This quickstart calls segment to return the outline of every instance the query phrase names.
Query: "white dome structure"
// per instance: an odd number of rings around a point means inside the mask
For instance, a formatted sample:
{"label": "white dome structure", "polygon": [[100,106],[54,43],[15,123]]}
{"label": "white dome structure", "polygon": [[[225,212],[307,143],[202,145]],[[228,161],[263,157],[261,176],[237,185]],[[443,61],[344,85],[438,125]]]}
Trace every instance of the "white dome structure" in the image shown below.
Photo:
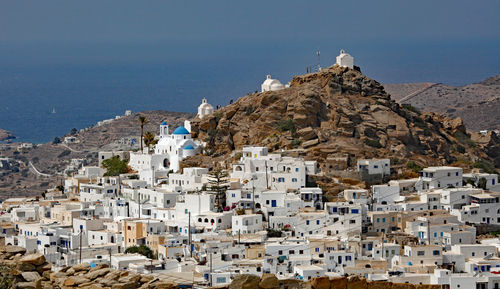
{"label": "white dome structure", "polygon": [[285,88],[285,87],[279,80],[271,78],[271,75],[267,75],[266,80],[262,83],[261,88],[261,92],[271,91],[275,91],[280,90]]}
{"label": "white dome structure", "polygon": [[206,98],[204,98],[203,97],[202,102],[198,108],[198,117],[201,119],[206,116],[211,115],[214,111],[214,109],[212,105],[207,102]]}
{"label": "white dome structure", "polygon": [[340,55],[336,57],[336,64],[343,67],[347,67],[351,69],[353,69],[354,65],[354,58],[343,50],[340,50]]}

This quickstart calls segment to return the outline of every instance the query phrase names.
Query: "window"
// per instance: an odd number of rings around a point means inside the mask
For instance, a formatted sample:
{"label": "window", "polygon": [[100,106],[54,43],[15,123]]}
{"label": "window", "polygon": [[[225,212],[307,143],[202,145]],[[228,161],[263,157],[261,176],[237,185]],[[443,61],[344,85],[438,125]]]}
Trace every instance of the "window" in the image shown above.
{"label": "window", "polygon": [[281,251],[280,249],[278,252],[279,255],[282,255],[283,253],[282,249]]}
{"label": "window", "polygon": [[320,223],[319,219],[318,221],[317,219],[316,224],[319,225]]}
{"label": "window", "polygon": [[359,210],[357,209],[351,209],[351,213],[354,214],[358,214],[359,212]]}
{"label": "window", "polygon": [[417,251],[417,256],[424,256],[425,255],[425,251]]}
{"label": "window", "polygon": [[217,277],[216,279],[216,283],[226,283],[226,277]]}
{"label": "window", "polygon": [[438,250],[434,250],[433,253],[434,256],[439,256],[440,255],[440,251]]}
{"label": "window", "polygon": [[472,252],[472,256],[475,256],[475,252]]}
{"label": "window", "polygon": [[319,247],[315,248],[315,252],[319,252],[321,250],[318,248]]}
{"label": "window", "polygon": [[308,219],[306,222],[306,225],[309,225],[310,223],[310,221]]}
{"label": "window", "polygon": [[289,254],[291,255],[295,254],[294,250],[289,250]]}

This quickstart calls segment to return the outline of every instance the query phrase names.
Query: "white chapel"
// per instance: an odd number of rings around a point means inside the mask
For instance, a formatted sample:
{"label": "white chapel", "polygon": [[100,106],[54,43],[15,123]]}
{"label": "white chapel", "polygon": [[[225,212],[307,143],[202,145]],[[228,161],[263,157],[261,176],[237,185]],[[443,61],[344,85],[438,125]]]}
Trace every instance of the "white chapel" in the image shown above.
{"label": "white chapel", "polygon": [[214,109],[212,105],[207,102],[206,98],[203,98],[201,103],[198,108],[198,112],[197,116],[201,119],[202,119],[206,116],[211,115],[214,111]]}
{"label": "white chapel", "polygon": [[354,65],[354,58],[343,50],[340,50],[340,55],[336,57],[336,64],[343,67],[347,67],[351,69],[353,69]]}

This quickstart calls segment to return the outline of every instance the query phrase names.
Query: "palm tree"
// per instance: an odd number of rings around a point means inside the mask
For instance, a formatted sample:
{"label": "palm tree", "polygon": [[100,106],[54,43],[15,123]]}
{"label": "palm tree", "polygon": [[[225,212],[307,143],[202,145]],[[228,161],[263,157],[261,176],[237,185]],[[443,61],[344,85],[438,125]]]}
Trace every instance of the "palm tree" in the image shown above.
{"label": "palm tree", "polygon": [[147,147],[148,147],[148,153],[150,150],[150,146],[153,145],[154,145],[158,142],[155,139],[155,134],[153,132],[149,131],[147,131],[144,135],[144,142]]}
{"label": "palm tree", "polygon": [[145,116],[140,116],[139,115],[138,120],[140,124],[141,130],[141,135],[140,142],[141,154],[143,151],[143,142],[144,130],[144,126],[149,122],[146,118]]}

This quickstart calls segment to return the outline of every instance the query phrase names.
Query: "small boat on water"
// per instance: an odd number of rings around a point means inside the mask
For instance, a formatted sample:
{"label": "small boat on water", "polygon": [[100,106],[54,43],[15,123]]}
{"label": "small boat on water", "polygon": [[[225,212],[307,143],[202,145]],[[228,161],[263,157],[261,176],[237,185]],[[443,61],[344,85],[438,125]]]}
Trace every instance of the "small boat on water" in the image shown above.
{"label": "small boat on water", "polygon": [[57,113],[56,112],[55,108],[53,108],[51,113],[53,114]]}

